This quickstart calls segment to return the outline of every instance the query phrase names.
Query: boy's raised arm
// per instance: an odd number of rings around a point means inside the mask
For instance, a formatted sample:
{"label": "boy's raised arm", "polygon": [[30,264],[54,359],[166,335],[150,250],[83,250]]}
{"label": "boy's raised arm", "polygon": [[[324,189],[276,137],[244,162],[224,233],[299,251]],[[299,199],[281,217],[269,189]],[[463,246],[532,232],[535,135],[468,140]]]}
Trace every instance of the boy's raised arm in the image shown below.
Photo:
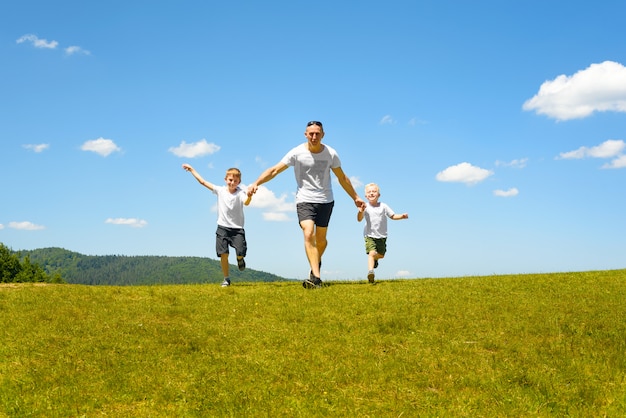
{"label": "boy's raised arm", "polygon": [[181,166],[185,171],[190,172],[196,179],[200,184],[206,187],[212,191],[214,190],[214,185],[211,183],[203,179],[203,177],[190,165],[185,163]]}

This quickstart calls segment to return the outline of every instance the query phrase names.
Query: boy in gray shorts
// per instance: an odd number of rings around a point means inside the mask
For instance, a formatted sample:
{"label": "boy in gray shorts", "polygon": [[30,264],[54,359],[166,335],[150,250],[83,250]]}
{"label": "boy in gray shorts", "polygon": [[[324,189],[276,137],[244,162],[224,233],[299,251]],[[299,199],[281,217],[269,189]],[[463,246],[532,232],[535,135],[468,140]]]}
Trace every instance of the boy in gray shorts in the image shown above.
{"label": "boy in gray shorts", "polygon": [[229,246],[235,248],[238,267],[241,272],[246,268],[244,258],[247,252],[247,246],[245,238],[243,207],[249,205],[252,195],[248,196],[247,191],[239,187],[241,180],[241,171],[236,168],[227,169],[225,178],[226,186],[217,186],[203,179],[190,164],[183,164],[183,168],[194,176],[198,182],[216,194],[218,199],[218,215],[216,237],[216,253],[219,258],[224,278],[222,287],[230,286],[228,257],[229,253]]}

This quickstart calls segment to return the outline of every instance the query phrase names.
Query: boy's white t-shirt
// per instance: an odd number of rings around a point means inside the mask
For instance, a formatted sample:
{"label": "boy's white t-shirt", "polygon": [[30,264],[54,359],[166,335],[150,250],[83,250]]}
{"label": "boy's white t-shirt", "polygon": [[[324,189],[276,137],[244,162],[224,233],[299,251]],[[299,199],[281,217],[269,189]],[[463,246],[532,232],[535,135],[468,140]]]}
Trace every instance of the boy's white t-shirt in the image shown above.
{"label": "boy's white t-shirt", "polygon": [[218,196],[217,203],[218,215],[217,224],[222,227],[243,229],[244,225],[244,204],[248,197],[244,187],[240,183],[235,192],[231,194],[227,186],[215,186],[212,192]]}
{"label": "boy's white t-shirt", "polygon": [[374,238],[386,238],[388,233],[387,230],[387,218],[394,216],[394,211],[389,206],[384,203],[380,202],[378,206],[373,206],[367,201],[364,213],[365,222],[366,221],[364,229],[364,236]]}
{"label": "boy's white t-shirt", "polygon": [[341,162],[337,153],[334,149],[324,144],[323,149],[320,153],[313,153],[309,151],[307,142],[290,150],[280,161],[288,166],[293,166],[298,189],[296,195],[296,203],[331,203],[334,199],[331,184],[331,169],[337,168],[341,166]]}

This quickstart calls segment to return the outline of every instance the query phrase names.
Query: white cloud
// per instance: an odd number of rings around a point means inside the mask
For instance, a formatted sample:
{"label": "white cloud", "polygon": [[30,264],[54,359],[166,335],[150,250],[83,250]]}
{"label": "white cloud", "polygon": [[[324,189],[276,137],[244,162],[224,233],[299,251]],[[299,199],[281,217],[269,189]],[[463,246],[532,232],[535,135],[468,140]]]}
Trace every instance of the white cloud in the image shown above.
{"label": "white cloud", "polygon": [[526,167],[528,160],[528,158],[524,158],[520,159],[515,159],[509,162],[498,161],[494,164],[498,167],[503,166],[501,167],[521,168],[519,169]]}
{"label": "white cloud", "polygon": [[288,195],[284,194],[278,197],[270,190],[261,184],[253,196],[250,206],[264,210],[263,217],[265,220],[272,221],[286,221],[290,220],[287,212],[295,212],[296,208],[295,202],[288,202],[287,199]]}
{"label": "white cloud", "polygon": [[599,145],[589,148],[584,146],[572,151],[560,153],[558,159],[580,159],[588,157],[595,158],[611,158],[620,155],[626,147],[626,143],[622,140],[608,140]]}
{"label": "white cloud", "polygon": [[104,157],[106,157],[112,153],[121,150],[111,139],[105,139],[101,137],[94,140],[88,140],[81,146],[81,150],[94,152]]}
{"label": "white cloud", "polygon": [[37,225],[31,222],[25,221],[21,222],[10,222],[7,227],[20,230],[40,230],[45,229],[45,227],[40,225]]}
{"label": "white cloud", "polygon": [[356,189],[363,186],[364,184],[358,177],[354,176],[352,177],[350,177],[351,184],[354,186],[352,187]]}
{"label": "white cloud", "polygon": [[494,190],[494,195],[500,197],[512,197],[516,196],[520,193],[519,192],[517,188],[511,188],[508,190],[503,190],[497,189],[499,190]]}
{"label": "white cloud", "polygon": [[105,223],[109,224],[129,226],[135,228],[142,228],[148,225],[147,221],[141,219],[133,218],[107,218]]}
{"label": "white cloud", "polygon": [[[354,176],[350,177],[349,178],[351,183],[354,189],[358,191],[357,189],[363,186],[364,184],[358,177]],[[338,181],[337,177],[333,177],[333,184],[340,185],[339,181]]]}
{"label": "white cloud", "polygon": [[0,224],[0,230],[3,229],[4,229],[4,225],[2,224]]}
{"label": "white cloud", "polygon": [[436,179],[443,182],[459,182],[471,185],[476,184],[484,180],[493,174],[493,171],[474,166],[466,162],[464,162],[457,165],[449,167],[437,174]]}
{"label": "white cloud", "polygon": [[84,49],[78,46],[71,46],[64,49],[66,55],[72,55],[76,54],[89,55],[91,54],[90,51]]}
{"label": "white cloud", "polygon": [[255,158],[255,162],[261,167],[265,167],[267,166],[267,162],[262,159],[261,157],[257,156]]}
{"label": "white cloud", "polygon": [[395,124],[396,122],[392,117],[391,115],[386,115],[381,119],[382,120],[378,123],[382,125],[389,124]]}
{"label": "white cloud", "polygon": [[534,111],[538,114],[543,114],[558,120],[566,120],[586,117],[597,111],[600,112],[605,111],[626,112],[626,67],[616,62],[606,61],[599,64],[592,64],[587,68],[578,72],[571,76],[560,75],[551,81],[546,81],[541,85],[538,93],[523,104],[523,109],[527,111]]}
{"label": "white cloud", "polygon": [[30,42],[35,48],[39,48],[54,49],[58,46],[58,42],[53,40],[49,42],[45,39],[39,39],[36,35],[30,34],[26,34],[15,41],[19,44],[26,42]]}
{"label": "white cloud", "polygon": [[[26,34],[15,41],[19,44],[26,42],[31,43],[35,48],[56,49],[59,44],[57,41],[48,41],[45,39],[39,39],[36,35],[32,34]],[[91,55],[90,51],[86,50],[79,46],[70,46],[63,49],[66,55],[82,54],[83,55]]]}
{"label": "white cloud", "polygon": [[428,121],[414,117],[409,120],[408,125],[412,126],[419,125],[424,125],[428,124]]}
{"label": "white cloud", "polygon": [[262,185],[258,187],[257,191],[253,196],[250,205],[252,207],[267,209],[277,212],[294,212],[296,208],[295,202],[287,202],[287,194],[284,194],[278,197],[270,190]]}
{"label": "white cloud", "polygon": [[22,146],[24,147],[24,148],[32,150],[37,153],[39,153],[49,148],[49,144],[27,144]]}
{"label": "white cloud", "polygon": [[267,221],[276,222],[282,222],[289,221],[292,219],[286,213],[282,212],[264,212],[262,215],[263,219]]}
{"label": "white cloud", "polygon": [[623,153],[626,149],[626,143],[622,140],[607,140],[601,144],[590,148],[584,146],[572,151],[560,153],[555,159],[572,159],[595,158],[614,158],[611,162],[603,165],[602,168],[607,169],[613,169],[626,168],[626,157]]}
{"label": "white cloud", "polygon": [[396,272],[396,277],[408,277],[410,274],[410,272],[406,270],[400,270]]}
{"label": "white cloud", "polygon": [[626,168],[626,155],[620,155],[612,161],[603,165],[602,168],[607,169],[613,169]]}
{"label": "white cloud", "polygon": [[178,147],[171,147],[168,151],[179,157],[194,158],[213,154],[220,150],[220,146],[213,143],[208,143],[205,138],[199,141],[194,143],[187,143],[183,140]]}

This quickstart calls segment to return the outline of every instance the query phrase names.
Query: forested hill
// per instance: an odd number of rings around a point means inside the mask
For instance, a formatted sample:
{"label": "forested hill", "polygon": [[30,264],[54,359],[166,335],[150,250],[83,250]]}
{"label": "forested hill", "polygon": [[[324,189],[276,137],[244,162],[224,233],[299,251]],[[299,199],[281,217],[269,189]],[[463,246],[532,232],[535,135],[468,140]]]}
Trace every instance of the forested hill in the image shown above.
{"label": "forested hill", "polygon": [[[89,256],[59,248],[44,248],[27,251],[18,251],[21,257],[30,256],[31,262],[38,264],[49,274],[60,273],[63,280],[68,283],[94,285],[134,285],[167,284],[221,283],[223,279],[219,260],[199,257],[137,256],[108,255],[104,256]],[[233,283],[242,282],[263,282],[284,281],[288,279],[271,274],[248,268],[241,273],[236,266],[231,265],[230,272],[230,277]]]}

